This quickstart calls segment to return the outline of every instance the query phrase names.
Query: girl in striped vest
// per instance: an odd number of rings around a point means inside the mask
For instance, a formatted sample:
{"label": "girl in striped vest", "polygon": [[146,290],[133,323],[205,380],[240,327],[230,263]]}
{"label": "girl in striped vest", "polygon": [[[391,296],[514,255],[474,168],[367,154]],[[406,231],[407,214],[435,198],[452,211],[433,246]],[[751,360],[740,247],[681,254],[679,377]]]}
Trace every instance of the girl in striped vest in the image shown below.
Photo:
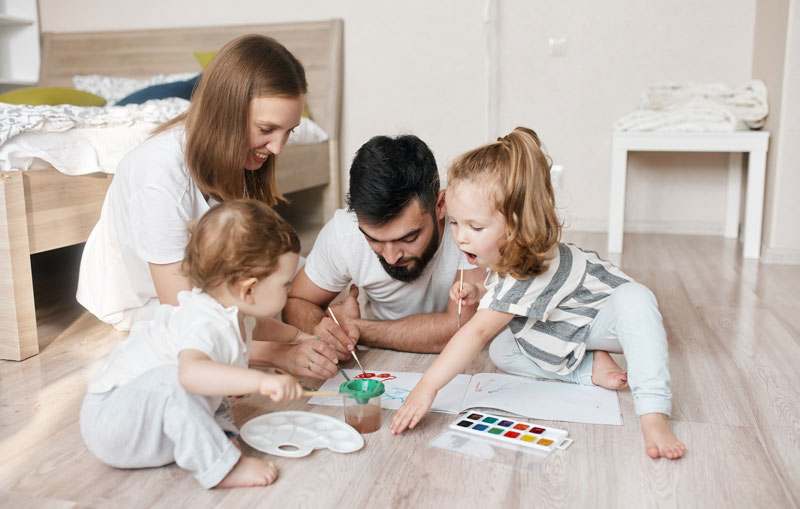
{"label": "girl in striped vest", "polygon": [[[671,401],[667,340],[654,294],[592,251],[560,242],[562,226],[557,213],[550,175],[551,161],[534,130],[519,127],[505,137],[460,156],[449,169],[446,202],[454,239],[471,263],[488,269],[484,286],[454,284],[449,297],[467,304],[479,303],[478,312],[456,333],[395,415],[389,427],[394,435],[415,426],[430,408],[438,390],[463,371],[485,344],[507,325],[514,339],[501,336],[490,345],[490,357],[499,369],[515,374],[621,389],[630,384],[642,428],[647,454],[651,457],[681,458],[686,448],[674,435],[669,424]],[[608,352],[625,353],[629,371],[621,370]]]}

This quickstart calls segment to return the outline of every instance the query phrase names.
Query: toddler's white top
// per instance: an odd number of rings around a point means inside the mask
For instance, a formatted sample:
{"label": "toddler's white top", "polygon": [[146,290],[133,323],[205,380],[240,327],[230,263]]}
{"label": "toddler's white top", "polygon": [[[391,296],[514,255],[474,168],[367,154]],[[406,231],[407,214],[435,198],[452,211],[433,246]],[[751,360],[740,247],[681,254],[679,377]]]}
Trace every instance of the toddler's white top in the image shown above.
{"label": "toddler's white top", "polygon": [[[123,385],[149,370],[165,364],[178,365],[178,355],[182,350],[191,349],[203,352],[214,362],[246,368],[248,364],[253,330],[256,324],[255,318],[248,316],[244,318],[245,331],[240,331],[237,306],[224,307],[211,296],[196,288],[191,291],[183,291],[178,294],[179,306],[159,305],[152,320],[137,322],[131,331],[129,337],[114,348],[103,370],[88,386],[88,393],[102,393]],[[221,402],[220,398],[211,398],[211,408],[217,408]]]}

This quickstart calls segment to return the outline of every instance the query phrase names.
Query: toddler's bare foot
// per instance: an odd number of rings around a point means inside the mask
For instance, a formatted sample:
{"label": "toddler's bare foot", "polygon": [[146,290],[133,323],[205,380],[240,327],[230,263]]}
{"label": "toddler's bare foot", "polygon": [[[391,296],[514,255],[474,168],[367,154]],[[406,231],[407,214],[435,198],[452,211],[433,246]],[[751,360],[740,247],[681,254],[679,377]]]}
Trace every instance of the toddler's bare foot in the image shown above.
{"label": "toddler's bare foot", "polygon": [[591,381],[596,385],[609,389],[615,390],[623,388],[627,385],[627,372],[623,371],[613,359],[608,352],[598,350],[593,352],[594,357],[593,361]]}
{"label": "toddler's bare foot", "polygon": [[668,416],[660,413],[650,413],[639,416],[644,438],[647,455],[652,458],[665,457],[669,459],[677,459],[683,456],[686,450],[685,445],[676,438],[671,429]]}
{"label": "toddler's bare foot", "polygon": [[265,486],[271,484],[277,479],[278,473],[278,469],[273,463],[257,458],[242,456],[234,467],[220,483],[214,487],[219,488],[228,488],[258,486]]}

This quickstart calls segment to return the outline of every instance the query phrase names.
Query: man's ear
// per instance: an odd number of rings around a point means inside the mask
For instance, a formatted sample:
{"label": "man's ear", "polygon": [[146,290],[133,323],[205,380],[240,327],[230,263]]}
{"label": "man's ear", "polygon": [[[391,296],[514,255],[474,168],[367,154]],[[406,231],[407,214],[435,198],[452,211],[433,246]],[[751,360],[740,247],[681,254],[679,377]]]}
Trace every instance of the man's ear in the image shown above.
{"label": "man's ear", "polygon": [[239,299],[244,302],[250,305],[254,304],[254,293],[255,287],[258,282],[258,278],[251,278],[246,279],[242,280],[238,283]]}
{"label": "man's ear", "polygon": [[436,215],[438,220],[443,219],[446,215],[445,189],[440,190],[437,198],[436,209]]}

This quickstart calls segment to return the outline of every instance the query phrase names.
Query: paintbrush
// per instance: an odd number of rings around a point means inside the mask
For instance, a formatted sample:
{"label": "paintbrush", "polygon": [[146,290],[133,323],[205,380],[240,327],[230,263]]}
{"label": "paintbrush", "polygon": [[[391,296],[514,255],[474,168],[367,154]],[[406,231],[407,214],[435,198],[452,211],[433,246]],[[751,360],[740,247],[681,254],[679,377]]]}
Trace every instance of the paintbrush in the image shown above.
{"label": "paintbrush", "polygon": [[303,381],[295,378],[294,376],[279,368],[274,368],[275,373],[281,375],[286,375],[296,379],[299,384],[300,384],[303,389],[307,391],[312,389],[306,385]]}
{"label": "paintbrush", "polygon": [[342,394],[340,392],[332,391],[318,391],[306,390],[302,393],[304,397],[309,396],[338,396]]}
{"label": "paintbrush", "polygon": [[[357,363],[365,377],[366,373],[355,352],[355,350],[354,350],[350,352]],[[327,310],[333,320],[339,328],[343,330],[343,329],[336,318],[330,307]]]}
{"label": "paintbrush", "polygon": [[[458,313],[457,328],[460,329],[461,315],[462,303],[462,299],[460,296],[458,303]],[[460,268],[460,277],[459,291],[460,293],[463,289],[463,280],[464,270],[462,265]]]}

